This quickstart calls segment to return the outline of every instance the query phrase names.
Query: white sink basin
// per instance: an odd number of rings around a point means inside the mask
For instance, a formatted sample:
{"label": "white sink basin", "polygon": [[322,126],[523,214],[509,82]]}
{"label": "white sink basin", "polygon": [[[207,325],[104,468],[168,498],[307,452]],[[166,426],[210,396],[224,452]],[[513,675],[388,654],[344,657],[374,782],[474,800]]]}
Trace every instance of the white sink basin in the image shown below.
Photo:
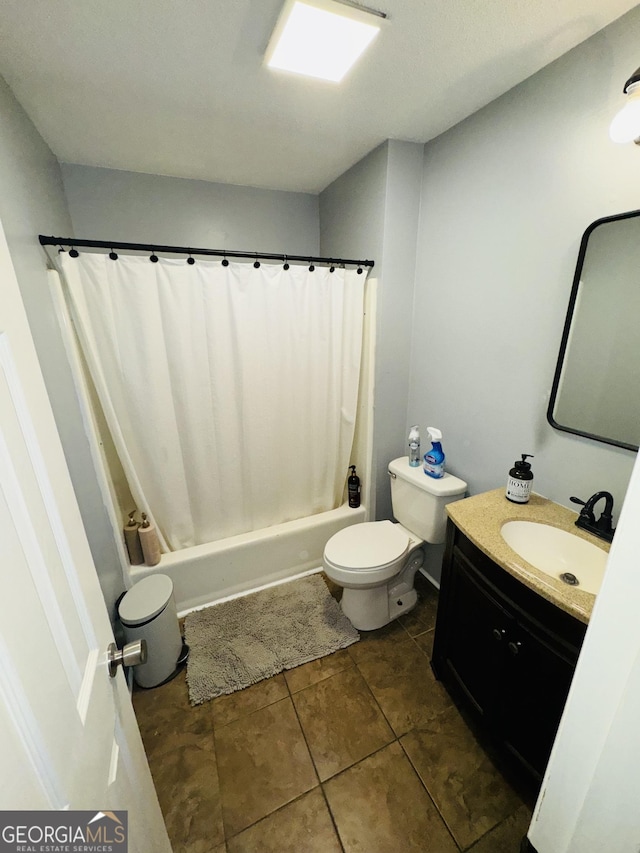
{"label": "white sink basin", "polygon": [[600,588],[606,565],[608,555],[605,551],[573,534],[543,523],[524,521],[510,521],[502,525],[501,534],[506,543],[526,561],[551,577],[563,580],[562,576],[567,573],[574,576],[578,583],[573,587],[596,595]]}

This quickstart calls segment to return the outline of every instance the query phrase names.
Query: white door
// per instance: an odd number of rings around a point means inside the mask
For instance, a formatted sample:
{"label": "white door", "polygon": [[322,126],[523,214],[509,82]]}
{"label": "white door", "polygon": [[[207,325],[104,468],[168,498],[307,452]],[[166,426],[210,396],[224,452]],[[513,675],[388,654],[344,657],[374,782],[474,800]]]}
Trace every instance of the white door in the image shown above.
{"label": "white door", "polygon": [[122,671],[110,679],[105,656],[113,636],[24,311],[6,241],[0,226],[0,809],[40,810],[57,809],[128,810],[129,850],[133,853],[170,853],[170,847]]}

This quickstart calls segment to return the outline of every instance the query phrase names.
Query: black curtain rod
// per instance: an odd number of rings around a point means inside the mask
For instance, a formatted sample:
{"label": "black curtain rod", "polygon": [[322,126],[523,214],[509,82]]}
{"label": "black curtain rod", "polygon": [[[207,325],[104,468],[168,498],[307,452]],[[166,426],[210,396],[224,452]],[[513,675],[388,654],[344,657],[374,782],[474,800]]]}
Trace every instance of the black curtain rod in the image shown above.
{"label": "black curtain rod", "polygon": [[345,265],[374,268],[374,261],[335,258],[317,257],[305,255],[291,255],[256,252],[246,252],[184,247],[115,242],[76,239],[39,235],[39,243],[44,246],[50,246],[69,247],[73,249],[80,247],[109,249],[113,250],[149,252],[154,253],[216,256],[226,258],[240,258],[283,261],[300,261],[304,263],[315,263],[338,266]]}

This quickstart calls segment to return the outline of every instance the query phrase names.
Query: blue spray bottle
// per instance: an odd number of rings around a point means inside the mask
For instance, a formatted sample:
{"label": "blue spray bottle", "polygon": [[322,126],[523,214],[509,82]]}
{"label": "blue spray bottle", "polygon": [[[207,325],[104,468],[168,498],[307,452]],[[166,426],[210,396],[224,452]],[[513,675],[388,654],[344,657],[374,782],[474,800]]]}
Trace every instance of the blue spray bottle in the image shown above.
{"label": "blue spray bottle", "polygon": [[442,433],[437,428],[428,427],[427,430],[432,443],[432,447],[424,456],[423,466],[425,474],[434,478],[443,478],[445,470],[445,456],[441,445]]}

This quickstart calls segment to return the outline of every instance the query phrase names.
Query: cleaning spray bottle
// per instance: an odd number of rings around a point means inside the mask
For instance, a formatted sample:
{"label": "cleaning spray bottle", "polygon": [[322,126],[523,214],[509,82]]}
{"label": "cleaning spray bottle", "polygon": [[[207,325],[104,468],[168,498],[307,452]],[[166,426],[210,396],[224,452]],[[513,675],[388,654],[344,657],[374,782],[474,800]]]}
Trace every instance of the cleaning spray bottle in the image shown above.
{"label": "cleaning spray bottle", "polygon": [[441,445],[442,433],[437,428],[429,427],[427,429],[432,445],[431,449],[424,455],[423,463],[424,473],[434,478],[443,478],[445,471],[445,456]]}
{"label": "cleaning spray bottle", "polygon": [[409,465],[412,467],[419,467],[421,463],[419,425],[415,425],[410,428],[408,439],[409,451]]}
{"label": "cleaning spray bottle", "polygon": [[352,508],[358,508],[360,505],[360,489],[361,491],[360,479],[356,473],[356,465],[350,466],[351,473],[348,479],[348,505]]}

